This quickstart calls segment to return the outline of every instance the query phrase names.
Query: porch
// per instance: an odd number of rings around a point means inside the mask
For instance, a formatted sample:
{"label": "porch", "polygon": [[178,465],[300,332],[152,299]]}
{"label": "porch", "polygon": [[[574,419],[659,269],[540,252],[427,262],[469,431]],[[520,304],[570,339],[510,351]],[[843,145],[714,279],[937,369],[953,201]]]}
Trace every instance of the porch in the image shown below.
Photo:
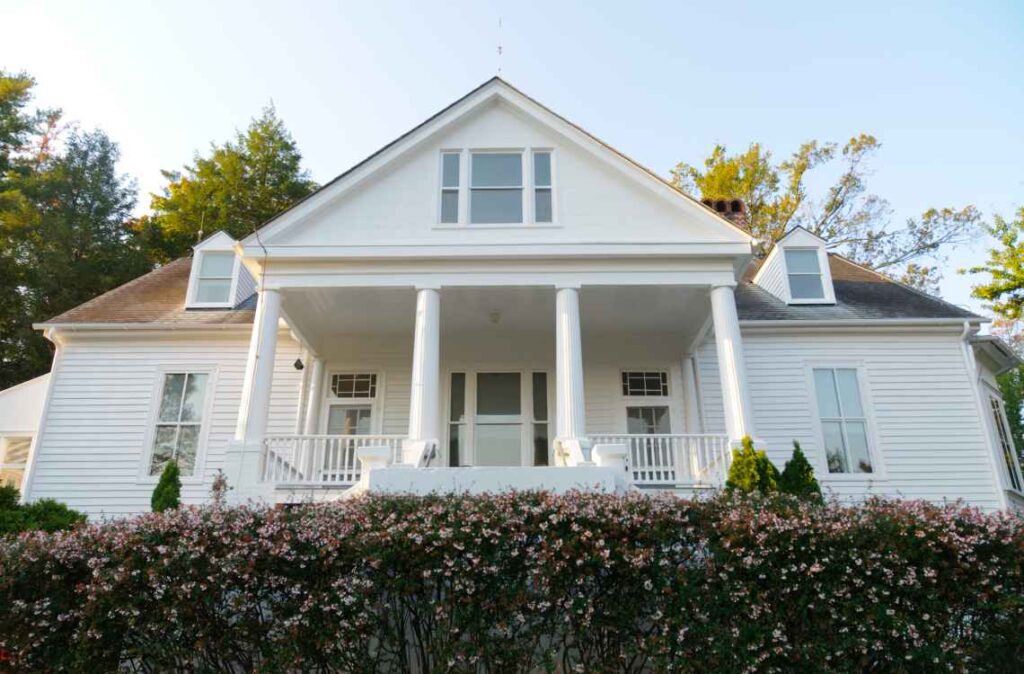
{"label": "porch", "polygon": [[[283,502],[333,498],[365,490],[464,490],[603,488],[611,489],[706,490],[723,485],[734,441],[746,431],[736,411],[738,335],[731,286],[586,286],[582,287],[289,288],[261,293],[252,348],[270,349],[278,337],[273,311],[303,346],[303,380],[296,433],[269,433],[253,413],[271,382],[260,382],[260,359],[256,359],[248,404],[240,414],[238,439],[233,443],[240,496]],[[726,433],[707,430],[698,354],[713,328],[714,397],[723,403]]]}

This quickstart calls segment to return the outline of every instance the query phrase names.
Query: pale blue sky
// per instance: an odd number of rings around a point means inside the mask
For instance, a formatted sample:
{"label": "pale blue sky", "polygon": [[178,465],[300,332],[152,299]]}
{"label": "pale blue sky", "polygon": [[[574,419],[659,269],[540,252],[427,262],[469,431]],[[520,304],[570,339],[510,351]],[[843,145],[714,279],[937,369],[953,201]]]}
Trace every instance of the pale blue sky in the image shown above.
{"label": "pale blue sky", "polygon": [[[105,129],[123,148],[123,169],[139,180],[142,208],[161,185],[160,168],[177,168],[211,141],[223,141],[271,99],[297,139],[315,179],[324,182],[496,73],[497,16],[503,16],[501,74],[521,89],[653,169],[666,175],[677,161],[698,162],[717,141],[737,150],[756,140],[783,155],[810,138],[842,141],[861,131],[874,134],[884,143],[869,187],[892,203],[898,222],[931,206],[975,204],[987,214],[1009,212],[1024,201],[1024,2],[937,3],[933,2],[544,2],[269,2],[59,2],[6,0],[0,10],[0,67],[27,70],[39,79],[38,103],[63,107],[69,119]],[[955,269],[983,259],[985,240],[952,255],[942,289],[947,300],[979,308],[969,297],[970,278],[955,275]]]}

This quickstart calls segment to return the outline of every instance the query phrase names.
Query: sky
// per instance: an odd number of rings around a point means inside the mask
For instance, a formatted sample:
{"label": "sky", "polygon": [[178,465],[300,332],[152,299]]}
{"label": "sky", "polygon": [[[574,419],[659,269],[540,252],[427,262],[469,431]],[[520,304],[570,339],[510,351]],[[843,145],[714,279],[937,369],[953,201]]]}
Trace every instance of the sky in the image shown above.
{"label": "sky", "polygon": [[[867,187],[891,203],[896,226],[930,207],[975,205],[987,216],[1012,213],[1024,200],[1024,2],[730,2],[554,1],[274,1],[77,2],[3,0],[0,4],[0,69],[27,71],[38,80],[36,104],[63,108],[68,120],[106,131],[122,148],[122,170],[138,180],[141,212],[164,183],[160,169],[177,169],[213,142],[224,142],[271,101],[294,136],[316,181],[325,182],[497,73],[528,94],[664,176],[680,161],[698,164],[717,142],[738,151],[756,140],[782,158],[810,139],[842,141],[866,131],[883,143]],[[956,269],[983,262],[989,241],[980,235],[975,243],[952,251],[940,290],[948,301],[981,311],[969,288],[983,278],[958,275]]]}

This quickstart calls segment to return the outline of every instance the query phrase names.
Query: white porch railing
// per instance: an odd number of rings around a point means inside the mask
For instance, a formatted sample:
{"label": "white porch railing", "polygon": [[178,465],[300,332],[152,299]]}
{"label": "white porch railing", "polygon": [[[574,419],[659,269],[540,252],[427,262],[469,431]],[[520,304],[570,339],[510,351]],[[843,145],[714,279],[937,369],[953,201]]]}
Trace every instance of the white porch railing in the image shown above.
{"label": "white porch railing", "polygon": [[627,447],[627,470],[634,484],[641,486],[720,486],[724,484],[732,456],[730,444],[726,436],[706,434],[698,435],[660,434],[652,435],[619,434],[589,435],[593,444],[621,444]]}
{"label": "white porch railing", "polygon": [[354,484],[360,480],[361,467],[355,450],[365,447],[390,447],[392,454],[392,461],[400,463],[404,436],[396,435],[274,435],[265,437],[261,459],[260,482],[285,486],[307,486],[346,487]]}

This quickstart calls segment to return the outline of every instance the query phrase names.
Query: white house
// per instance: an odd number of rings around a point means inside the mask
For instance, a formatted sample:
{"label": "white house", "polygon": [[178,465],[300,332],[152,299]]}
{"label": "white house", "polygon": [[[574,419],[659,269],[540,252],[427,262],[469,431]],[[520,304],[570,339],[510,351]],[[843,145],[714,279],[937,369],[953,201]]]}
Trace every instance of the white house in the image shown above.
{"label": "white house", "polygon": [[978,334],[984,319],[825,252],[827,242],[795,229],[759,264],[738,201],[703,205],[577,126],[495,77],[341,175],[239,243],[220,233],[196,246],[193,257],[180,259],[38,326],[58,346],[25,486],[26,498],[55,497],[99,517],[146,511],[157,474],[172,457],[182,466],[185,502],[204,502],[218,469],[226,473],[234,498],[283,502],[340,497],[360,491],[521,488],[700,491],[721,486],[733,444],[750,434],[780,468],[799,441],[825,488],[847,498],[875,494],[966,502],[988,510],[1022,507],[1021,478],[994,376],[1018,362],[1000,342]]}

